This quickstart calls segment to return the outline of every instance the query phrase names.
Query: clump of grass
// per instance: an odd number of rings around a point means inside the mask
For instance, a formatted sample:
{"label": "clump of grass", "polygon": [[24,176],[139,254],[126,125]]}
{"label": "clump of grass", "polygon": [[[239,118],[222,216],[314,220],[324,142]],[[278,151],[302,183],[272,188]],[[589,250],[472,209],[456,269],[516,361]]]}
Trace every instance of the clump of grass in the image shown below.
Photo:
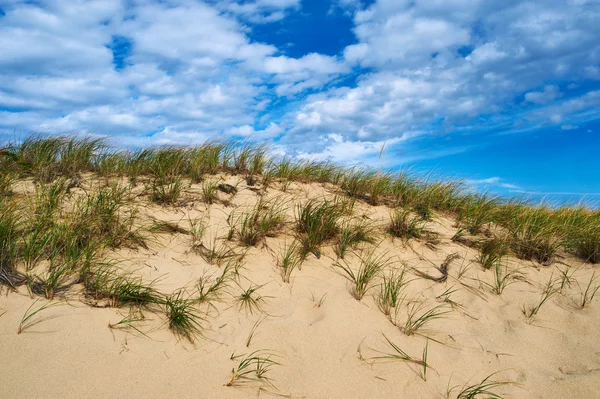
{"label": "clump of grass", "polygon": [[251,314],[255,312],[262,312],[266,297],[260,295],[257,291],[265,285],[256,286],[252,284],[238,296],[236,298],[239,304],[239,308],[244,309]]}
{"label": "clump of grass", "polygon": [[[225,385],[230,386],[240,386],[252,383],[261,383],[273,386],[272,382],[268,376],[268,374],[272,367],[279,364],[278,362],[272,359],[274,355],[264,350],[258,350],[246,355],[236,356],[242,358],[237,366],[232,369],[232,375],[230,381]],[[232,359],[235,357],[232,354]]]}
{"label": "clump of grass", "polygon": [[574,280],[573,277],[575,270],[573,269],[569,266],[565,266],[562,270],[558,268],[560,275],[560,279],[559,277],[560,285],[558,290],[561,294],[563,292],[565,288],[570,287]]}
{"label": "clump of grass", "polygon": [[274,237],[277,233],[284,226],[286,206],[281,200],[276,199],[270,200],[266,200],[261,197],[250,212],[247,212],[240,215],[236,222],[237,228],[236,230],[241,242],[247,246],[252,246],[256,245],[267,237]]}
{"label": "clump of grass", "polygon": [[339,231],[338,220],[342,215],[342,211],[337,203],[325,200],[319,201],[315,200],[311,200],[303,205],[299,205],[296,210],[297,228],[303,256],[312,253],[319,258],[321,253],[321,245],[326,241],[335,237]]}
{"label": "clump of grass", "polygon": [[214,203],[218,200],[218,182],[209,180],[206,180],[202,185],[201,189],[204,202],[210,205]]}
{"label": "clump of grass", "polygon": [[174,176],[170,177],[160,177],[153,180],[151,188],[151,200],[156,203],[162,205],[176,205],[180,198],[183,186],[183,179],[179,176]]}
{"label": "clump of grass", "polygon": [[44,183],[36,185],[33,208],[33,212],[36,220],[35,224],[46,227],[52,222],[56,215],[67,194],[69,183],[68,179],[64,178],[60,178],[50,183]]}
{"label": "clump of grass", "polygon": [[548,299],[557,292],[555,285],[556,281],[551,276],[550,278],[544,287],[542,293],[540,300],[536,305],[524,307],[522,309],[523,313],[529,322],[533,321],[534,316],[538,313],[543,304],[547,302]]}
{"label": "clump of grass", "polygon": [[[498,393],[494,392],[496,388],[510,384],[510,382],[506,381],[495,381],[491,379],[496,373],[490,375],[485,378],[480,382],[476,384],[463,386],[457,395],[457,399],[474,399],[478,398],[497,399],[502,399],[502,396]],[[452,390],[456,388],[455,386]]]}
{"label": "clump of grass", "polygon": [[485,239],[481,245],[480,253],[477,259],[481,264],[487,270],[493,267],[496,263],[500,262],[503,257],[508,254],[508,250],[509,248],[508,244],[505,240],[498,238]]}
{"label": "clump of grass", "polygon": [[164,300],[163,296],[152,286],[156,280],[149,283],[145,283],[141,276],[136,276],[132,273],[117,270],[109,265],[99,267],[95,272],[89,274],[84,281],[88,295],[97,300],[107,299],[110,307],[120,307],[126,305],[132,305],[139,306],[153,304],[162,304]]}
{"label": "clump of grass", "polygon": [[225,261],[233,258],[239,256],[230,248],[223,242],[219,243],[216,234],[211,243],[207,246],[201,244],[193,248],[206,262],[212,265],[221,265]]}
{"label": "clump of grass", "polygon": [[0,197],[0,284],[5,285],[13,289],[25,282],[24,276],[17,270],[17,264],[19,249],[19,244],[18,239],[21,234],[20,221],[15,206],[11,203],[4,202]]}
{"label": "clump of grass", "polygon": [[358,270],[356,273],[347,263],[341,264],[336,264],[344,273],[345,275],[352,284],[352,294],[357,300],[361,300],[366,293],[372,286],[373,279],[379,274],[382,269],[391,263],[391,258],[386,256],[385,254],[375,255],[374,251],[370,251],[360,257],[360,265]]}
{"label": "clump of grass", "polygon": [[314,303],[314,307],[320,308],[324,303],[327,296],[327,293],[324,293],[318,300],[315,296],[314,293],[311,292],[311,301]]}
{"label": "clump of grass", "polygon": [[600,211],[592,212],[586,209],[575,208],[570,210],[566,209],[557,212],[565,221],[567,233],[565,245],[568,251],[574,254],[585,261],[591,263],[600,263]]}
{"label": "clump of grass", "polygon": [[218,172],[221,166],[221,156],[228,145],[223,143],[213,142],[211,143],[205,143],[204,145],[190,149],[189,154],[189,162],[190,174],[193,181],[200,182],[207,173],[213,175]]}
{"label": "clump of grass", "polygon": [[281,273],[283,282],[289,283],[291,275],[294,269],[300,268],[302,261],[301,247],[295,242],[289,246],[285,245],[281,253],[281,257],[278,261],[278,265],[281,269]]}
{"label": "clump of grass", "polygon": [[498,261],[494,267],[494,277],[492,283],[486,282],[482,282],[487,286],[488,286],[493,293],[497,295],[501,295],[506,287],[516,282],[518,277],[521,277],[521,273],[517,270],[509,271],[507,263],[502,267],[502,262]]}
{"label": "clump of grass", "polygon": [[189,218],[189,225],[190,227],[189,231],[191,236],[191,240],[192,248],[198,248],[202,244],[202,240],[206,231],[208,224],[207,218],[204,216],[199,218],[193,219]]}
{"label": "clump of grass", "polygon": [[21,334],[23,332],[28,328],[38,323],[33,321],[32,322],[32,318],[42,311],[51,307],[60,304],[57,302],[48,302],[36,309],[32,309],[39,300],[40,299],[36,299],[28,308],[24,314],[18,327],[17,334]]}
{"label": "clump of grass", "polygon": [[584,290],[581,290],[581,294],[580,299],[578,302],[579,307],[582,309],[589,305],[593,300],[596,294],[600,288],[600,286],[597,282],[597,277],[594,271]]}
{"label": "clump of grass", "polygon": [[404,266],[398,270],[394,269],[388,276],[384,275],[380,287],[380,291],[378,299],[378,305],[381,311],[387,316],[391,316],[392,310],[398,308],[405,298],[403,293],[407,286],[412,280],[406,279],[406,269]]}
{"label": "clump of grass", "polygon": [[9,198],[12,194],[12,187],[18,176],[14,173],[8,170],[8,166],[0,159],[0,169],[3,169],[0,172],[0,197],[5,198]]}
{"label": "clump of grass", "polygon": [[470,234],[477,234],[481,232],[483,226],[493,220],[494,213],[499,202],[498,198],[493,196],[489,196],[485,194],[479,194],[475,195],[469,196],[463,200],[458,213],[458,220]]}
{"label": "clump of grass", "polygon": [[516,256],[522,259],[529,260],[534,260],[541,264],[546,265],[551,264],[560,248],[564,239],[565,234],[553,216],[552,210],[545,208],[537,208],[521,206],[506,206],[498,212],[502,222],[507,228],[510,234],[511,247]]}
{"label": "clump of grass", "polygon": [[202,334],[202,318],[194,307],[195,299],[191,297],[185,298],[182,289],[171,295],[166,296],[164,302],[167,319],[169,323],[169,328],[178,336],[186,339],[193,343],[195,339]]}
{"label": "clump of grass", "polygon": [[417,217],[413,216],[409,210],[399,208],[394,211],[391,216],[391,221],[389,227],[389,232],[395,236],[407,240],[414,238],[421,238],[425,230],[425,224],[423,220]]}
{"label": "clump of grass", "polygon": [[423,367],[423,379],[426,380],[426,373],[429,366],[426,361],[428,349],[428,345],[425,346],[422,359],[420,359],[410,356],[384,334],[382,334],[385,339],[388,346],[392,349],[392,353],[379,352],[383,355],[374,357],[371,359],[378,360],[398,360],[407,362],[415,364],[419,366]]}
{"label": "clump of grass", "polygon": [[110,186],[92,191],[89,195],[82,197],[75,203],[73,211],[70,217],[73,222],[73,229],[79,231],[80,237],[84,240],[94,240],[112,248],[126,246],[134,248],[139,246],[146,247],[144,238],[134,226],[136,211],[129,197],[129,189],[115,182]]}
{"label": "clump of grass", "polygon": [[145,321],[145,317],[140,308],[131,307],[129,310],[129,315],[125,316],[119,321],[115,323],[109,323],[108,326],[111,329],[115,329],[124,331],[128,331],[133,330],[139,334],[143,336],[148,338],[147,334],[143,332],[137,324],[141,324]]}
{"label": "clump of grass", "polygon": [[340,227],[339,233],[336,239],[334,250],[338,258],[343,259],[349,249],[355,249],[360,244],[365,243],[372,244],[375,242],[374,229],[371,223],[363,221],[358,223],[354,223],[348,220],[342,223]]}
{"label": "clump of grass", "polygon": [[445,304],[441,304],[425,311],[423,311],[424,304],[413,303],[408,309],[407,318],[404,324],[400,329],[404,334],[409,336],[413,335],[422,329],[427,324],[433,320],[441,318],[446,314],[451,312],[447,310]]}
{"label": "clump of grass", "polygon": [[222,273],[218,277],[213,280],[213,279],[205,275],[200,278],[197,283],[197,289],[198,295],[197,302],[207,302],[218,299],[221,295],[223,291],[227,288],[227,284],[231,277],[232,270],[231,269],[231,264],[227,264],[223,269]]}
{"label": "clump of grass", "polygon": [[48,271],[42,276],[35,276],[27,275],[27,282],[28,288],[31,294],[32,293],[45,296],[46,299],[50,300],[54,299],[55,295],[66,292],[70,286],[77,281],[73,278],[73,271],[69,264],[60,264],[52,263],[50,266]]}

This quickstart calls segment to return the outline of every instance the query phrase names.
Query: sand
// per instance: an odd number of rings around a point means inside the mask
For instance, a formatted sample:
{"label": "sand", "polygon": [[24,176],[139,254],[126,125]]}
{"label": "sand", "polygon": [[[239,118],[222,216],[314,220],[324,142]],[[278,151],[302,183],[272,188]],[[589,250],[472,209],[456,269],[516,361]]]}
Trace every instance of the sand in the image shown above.
{"label": "sand", "polygon": [[[549,267],[511,258],[509,267],[519,269],[523,277],[497,295],[479,281],[492,281],[494,275],[474,261],[478,251],[450,240],[456,231],[453,220],[438,214],[427,227],[439,234],[437,243],[429,247],[423,239],[406,242],[381,234],[377,251],[393,258],[395,268],[405,262],[412,280],[407,289],[407,304],[422,304],[424,311],[444,302],[439,296],[450,288],[455,307],[445,304],[449,312],[425,325],[419,333],[408,337],[378,308],[379,279],[360,302],[352,296],[348,281],[336,266],[336,254],[327,244],[320,259],[312,255],[292,274],[291,283],[283,283],[277,261],[281,248],[292,241],[293,205],[309,198],[334,197],[335,189],[329,185],[293,183],[284,194],[277,184],[265,194],[289,200],[288,228],[276,237],[267,238],[265,244],[249,248],[237,283],[232,283],[221,300],[202,305],[204,333],[193,344],[172,334],[160,309],[144,309],[145,321],[136,326],[141,330],[108,328],[128,314],[129,309],[91,307],[76,285],[52,307],[40,313],[28,329],[18,336],[17,328],[24,313],[33,301],[22,286],[18,292],[3,292],[0,303],[0,353],[0,398],[237,398],[260,397],[323,398],[454,398],[463,387],[475,384],[494,373],[492,380],[511,382],[494,390],[505,398],[598,398],[600,383],[600,300],[581,310],[574,304],[581,291],[576,283],[548,299],[533,320],[526,320],[521,307],[539,302],[543,285],[567,265],[577,269],[573,277],[583,286],[596,269],[566,255]],[[189,234],[156,233],[148,249],[120,249],[106,255],[120,261],[120,266],[143,275],[147,281],[157,279],[156,287],[166,294],[185,286],[190,290],[196,280],[204,275],[216,275],[222,270],[191,251]],[[238,184],[239,192],[228,204],[219,203],[209,206],[200,200],[200,185],[193,184],[185,191],[186,205],[178,207],[161,207],[140,196],[142,219],[168,221],[188,228],[187,218],[203,215],[210,219],[207,241],[213,237],[241,252],[239,243],[225,241],[228,213],[254,205],[258,194],[237,177],[222,176],[223,181]],[[226,386],[241,355],[257,351],[279,362],[268,371],[269,381],[251,381],[241,386]],[[375,359],[391,352],[384,335],[409,355],[420,359],[426,346],[428,368],[425,381],[422,367],[412,362]],[[383,227],[389,220],[389,207],[371,206],[358,201],[354,213]],[[452,252],[461,257],[451,263],[448,281],[439,283],[414,276],[413,269],[439,276],[435,268]],[[247,311],[234,299],[250,285],[258,285],[263,309]],[[408,307],[405,303],[395,320],[399,326],[403,325]],[[349,254],[346,260],[351,267],[358,267],[357,254]],[[248,336],[256,324],[255,332],[248,347]]]}

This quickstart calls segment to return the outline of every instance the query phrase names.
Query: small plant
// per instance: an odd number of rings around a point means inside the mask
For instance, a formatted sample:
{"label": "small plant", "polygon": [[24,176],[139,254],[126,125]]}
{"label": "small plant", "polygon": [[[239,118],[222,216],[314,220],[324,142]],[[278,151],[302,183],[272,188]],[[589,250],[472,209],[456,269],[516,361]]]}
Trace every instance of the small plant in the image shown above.
{"label": "small plant", "polygon": [[190,232],[191,237],[192,241],[192,248],[196,248],[201,245],[202,241],[208,225],[206,218],[204,216],[199,218],[193,219],[189,218]]}
{"label": "small plant", "polygon": [[520,272],[516,271],[508,271],[508,265],[502,266],[501,262],[496,262],[494,269],[494,279],[492,283],[484,282],[491,290],[491,291],[497,295],[501,295],[504,290],[507,286],[512,284],[516,282],[516,278],[521,276]]}
{"label": "small plant", "polygon": [[219,299],[223,291],[227,286],[228,281],[231,279],[231,264],[227,264],[224,268],[220,276],[211,281],[211,278],[205,275],[198,280],[197,285],[198,296],[197,301],[201,303]]}
{"label": "small plant", "polygon": [[478,260],[486,270],[491,268],[505,256],[508,252],[508,246],[507,242],[501,239],[497,238],[493,238],[484,241],[481,246],[480,252]]}
{"label": "small plant", "polygon": [[[261,383],[270,386],[274,386],[267,375],[274,365],[278,365],[280,364],[271,358],[275,355],[263,350],[258,350],[246,355],[237,356],[242,358],[237,366],[232,369],[232,376],[226,386],[239,386],[251,383]],[[234,357],[232,354],[232,360]]]}
{"label": "small plant", "polygon": [[67,291],[70,285],[74,284],[72,269],[69,264],[52,264],[44,276],[37,276],[33,277],[28,274],[28,288],[31,294],[32,293],[45,296],[46,299],[50,300],[54,299],[55,295]]}
{"label": "small plant", "polygon": [[409,308],[406,322],[405,322],[403,327],[400,328],[403,333],[409,336],[413,335],[421,329],[432,320],[437,319],[450,312],[446,308],[445,304],[441,304],[423,312],[423,304],[413,303]]}
{"label": "small plant", "polygon": [[265,200],[261,197],[254,207],[250,212],[244,213],[240,216],[235,224],[237,225],[237,232],[241,242],[247,246],[253,246],[264,240],[267,237],[274,237],[277,232],[284,226],[286,208],[281,200]]}
{"label": "small plant", "polygon": [[600,288],[600,286],[597,282],[597,277],[594,271],[589,281],[584,290],[581,291],[581,296],[578,304],[581,309],[585,308],[588,305],[592,302],[596,294]]}
{"label": "small plant", "polygon": [[152,191],[151,198],[153,202],[163,205],[175,205],[179,200],[183,186],[183,182],[181,176],[175,176],[167,178],[157,178],[152,183]]}
{"label": "small plant", "polygon": [[100,268],[96,271],[85,277],[84,282],[87,290],[87,294],[98,300],[104,299],[108,299],[109,306],[118,307],[125,305],[132,305],[139,306],[151,304],[163,304],[163,296],[152,286],[156,280],[149,283],[145,283],[141,276],[136,276],[132,273],[128,272],[119,272],[108,265]]}
{"label": "small plant", "polygon": [[360,263],[359,270],[355,273],[348,264],[336,264],[345,274],[348,279],[353,285],[352,290],[352,294],[357,300],[361,300],[365,294],[371,287],[372,281],[380,272],[384,267],[390,263],[390,258],[385,256],[385,254],[377,256],[375,256],[373,250],[360,258]]}
{"label": "small plant", "polygon": [[436,295],[436,300],[446,303],[452,306],[453,309],[462,308],[463,306],[459,303],[455,301],[450,296],[459,290],[455,289],[452,285],[452,287],[447,288],[444,292],[437,296]]}
{"label": "small plant", "polygon": [[218,182],[208,180],[203,183],[201,188],[202,192],[202,195],[204,202],[210,205],[214,203],[218,200]]}
{"label": "small plant", "polygon": [[311,292],[311,301],[315,304],[314,306],[318,308],[320,308],[324,303],[327,296],[327,293],[324,293],[318,300],[315,296],[314,293]]}
{"label": "small plant", "polygon": [[246,347],[249,347],[251,343],[252,340],[257,333],[257,329],[259,325],[263,322],[265,318],[260,318],[262,319],[257,320],[250,331],[246,341]]}
{"label": "small plant", "polygon": [[[466,383],[461,389],[457,396],[457,399],[474,399],[478,398],[495,399],[502,399],[502,396],[494,391],[497,388],[511,383],[507,381],[495,381],[490,379],[495,375],[491,374],[480,382],[479,383],[467,386]],[[452,390],[456,388],[455,386]]]}
{"label": "small plant", "polygon": [[193,248],[206,262],[212,265],[221,265],[225,260],[233,258],[238,256],[235,252],[224,243],[218,244],[217,240],[217,236],[215,235],[209,247],[207,247],[203,244]]}
{"label": "small plant", "polygon": [[530,322],[532,321],[534,316],[538,313],[543,304],[553,295],[558,291],[555,287],[555,281],[551,276],[549,280],[544,287],[543,292],[542,290],[542,295],[538,304],[533,306],[523,307],[522,312]]}
{"label": "small plant", "polygon": [[570,287],[574,280],[573,275],[575,271],[575,269],[573,269],[569,266],[565,266],[561,271],[559,268],[560,278],[560,286],[558,290],[562,293],[565,288]]}
{"label": "small plant", "polygon": [[380,291],[378,299],[378,305],[380,309],[385,315],[390,316],[393,309],[396,309],[403,301],[405,297],[403,293],[407,285],[411,280],[406,279],[406,270],[403,266],[399,271],[393,270],[388,276],[384,275],[383,280],[380,287]]}
{"label": "small plant", "polygon": [[18,327],[17,335],[23,332],[28,328],[38,323],[39,322],[32,322],[32,318],[42,311],[51,307],[60,304],[57,302],[48,302],[36,309],[32,309],[35,304],[40,300],[36,299],[28,308],[24,314]]}
{"label": "small plant", "polygon": [[425,230],[424,225],[424,221],[412,215],[410,211],[405,209],[397,209],[392,213],[389,231],[394,236],[407,240],[414,238],[419,238],[423,235]]}
{"label": "small plant", "polygon": [[278,264],[281,269],[282,281],[289,284],[291,275],[294,269],[300,268],[302,261],[302,256],[300,250],[301,250],[298,244],[295,242],[289,246],[285,246],[282,251],[280,260],[278,260]]}
{"label": "small plant", "polygon": [[183,291],[181,290],[172,295],[166,296],[165,301],[165,309],[167,318],[169,323],[169,327],[177,336],[185,338],[193,343],[195,338],[201,335],[202,331],[202,327],[201,323],[202,319],[194,307],[195,300],[191,297],[187,298],[183,298]]}
{"label": "small plant", "polygon": [[333,203],[326,200],[321,201],[311,200],[307,204],[297,206],[297,228],[299,235],[299,240],[302,245],[302,253],[303,257],[312,252],[319,259],[321,245],[326,241],[335,237],[339,230],[338,219],[343,215],[339,205],[334,202]]}
{"label": "small plant", "polygon": [[134,330],[134,331],[143,336],[149,338],[147,334],[142,331],[136,324],[145,322],[145,318],[141,310],[138,308],[131,307],[128,315],[124,317],[119,321],[115,323],[109,323],[108,326],[111,329],[116,329],[126,331]]}
{"label": "small plant", "polygon": [[334,250],[339,259],[343,259],[348,250],[356,248],[359,244],[366,243],[373,244],[375,241],[374,234],[374,230],[370,224],[365,222],[353,223],[347,221],[341,225],[339,233],[336,239]]}
{"label": "small plant", "polygon": [[245,290],[236,298],[239,303],[239,307],[252,315],[255,311],[262,312],[263,310],[263,306],[265,302],[265,297],[261,296],[256,292],[264,285],[258,286],[252,286],[252,285]]}
{"label": "small plant", "polygon": [[476,234],[480,232],[484,224],[488,223],[492,221],[494,212],[498,204],[498,198],[484,194],[482,195],[467,196],[461,205],[459,212],[458,219],[464,226],[470,234]]}
{"label": "small plant", "polygon": [[[423,354],[426,356],[422,359],[418,359],[413,357],[409,355],[404,351],[384,334],[382,334],[385,339],[387,344],[393,351],[392,353],[378,352],[383,355],[370,358],[376,360],[399,360],[412,363],[426,368],[428,366],[426,362],[427,350],[427,345],[425,348]],[[426,379],[426,374],[424,374],[424,379]]]}

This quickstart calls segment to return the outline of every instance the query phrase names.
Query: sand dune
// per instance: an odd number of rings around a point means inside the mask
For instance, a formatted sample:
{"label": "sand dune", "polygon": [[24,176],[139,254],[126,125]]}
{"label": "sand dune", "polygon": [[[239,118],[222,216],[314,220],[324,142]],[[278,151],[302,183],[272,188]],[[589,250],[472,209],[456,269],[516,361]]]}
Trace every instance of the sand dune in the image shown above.
{"label": "sand dune", "polygon": [[[147,248],[117,249],[105,254],[122,268],[136,273],[165,295],[185,287],[185,295],[194,295],[196,282],[203,277],[211,281],[222,273],[224,265],[210,265],[198,252],[192,251],[189,220],[203,217],[208,227],[201,242],[208,247],[214,242],[244,256],[238,271],[219,298],[198,305],[197,310],[202,316],[202,334],[191,341],[173,334],[161,306],[141,306],[144,319],[123,328],[108,328],[129,315],[129,307],[107,307],[106,301],[86,296],[82,284],[75,284],[53,301],[57,304],[34,316],[22,334],[16,334],[20,321],[33,301],[24,285],[15,292],[4,292],[0,301],[0,365],[1,398],[82,398],[235,398],[258,397],[323,398],[455,398],[463,388],[490,381],[507,382],[491,390],[506,398],[596,398],[600,384],[600,305],[595,301],[581,310],[575,303],[583,286],[591,278],[595,268],[566,254],[549,266],[508,257],[507,268],[520,273],[498,296],[484,282],[493,283],[494,270],[484,270],[476,260],[479,251],[451,240],[457,230],[451,217],[436,214],[426,227],[437,234],[434,239],[401,240],[384,233],[390,217],[390,208],[356,201],[352,217],[371,222],[378,231],[375,245],[360,246],[346,255],[345,263],[353,270],[359,269],[361,256],[372,250],[386,258],[386,266],[360,301],[354,298],[351,285],[330,243],[324,245],[320,259],[311,253],[285,284],[278,264],[283,248],[293,242],[296,205],[311,199],[333,199],[340,189],[327,184],[292,183],[284,193],[279,183],[262,193],[236,176],[220,175],[212,178],[239,187],[236,196],[219,193],[219,202],[209,205],[202,201],[201,184],[192,184],[184,190],[181,206],[158,206],[141,194],[135,201],[140,206],[139,223],[161,222],[184,229],[179,233],[156,228]],[[286,227],[256,246],[244,247],[235,239],[227,240],[229,214],[253,207],[260,194],[286,202]],[[388,317],[377,304],[382,276],[404,267],[408,281],[401,306]],[[248,380],[228,387],[234,369],[247,354],[254,353],[273,362],[260,379],[253,372]],[[525,317],[522,308],[538,304],[548,279],[557,279],[565,266],[575,270],[572,283],[550,297],[531,320]],[[402,331],[411,308],[417,316],[436,307],[441,314],[410,336]],[[436,282],[422,276],[441,277],[438,268],[450,254],[458,254],[450,263],[446,282]],[[258,287],[254,295],[256,306],[245,306],[238,298],[248,287]],[[394,352],[386,337],[415,361],[385,358]],[[32,191],[32,183],[22,182],[16,191],[22,196]],[[427,368],[425,376],[422,362],[425,348]],[[83,189],[73,189],[74,195],[82,194]]]}

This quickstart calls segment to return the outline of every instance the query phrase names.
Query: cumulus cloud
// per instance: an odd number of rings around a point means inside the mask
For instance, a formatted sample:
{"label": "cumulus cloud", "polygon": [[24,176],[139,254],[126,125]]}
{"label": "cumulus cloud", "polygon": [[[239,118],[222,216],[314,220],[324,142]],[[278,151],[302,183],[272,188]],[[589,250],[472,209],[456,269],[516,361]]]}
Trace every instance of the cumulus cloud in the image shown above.
{"label": "cumulus cloud", "polygon": [[281,45],[253,40],[253,28],[279,20],[284,30],[287,16],[303,11],[301,0],[227,0],[223,1],[161,0],[12,0],[1,3],[0,23],[0,133],[39,131],[84,131],[110,134],[126,145],[193,142],[219,136],[276,141],[279,150],[305,157],[328,157],[344,162],[355,160],[377,164],[378,149],[385,143],[405,160],[439,157],[467,150],[464,145],[406,154],[407,142],[465,132],[475,135],[499,129],[518,132],[554,125],[566,130],[599,118],[600,94],[585,84],[600,78],[600,6],[597,0],[548,1],[484,0],[337,0],[330,3],[352,17],[354,42],[331,55],[313,52],[292,56]]}
{"label": "cumulus cloud", "polygon": [[[288,115],[295,134],[322,134],[328,131],[336,131],[348,140],[378,140],[402,137],[406,132],[423,131],[449,132],[466,129],[483,132],[513,126],[521,130],[547,125],[574,125],[600,116],[593,109],[597,99],[593,92],[566,95],[558,84],[545,84],[549,81],[560,81],[562,85],[577,84],[593,75],[600,60],[600,27],[596,22],[600,17],[600,6],[597,1],[562,2],[558,1],[534,2],[468,0],[425,1],[379,0],[366,9],[357,10],[354,15],[356,43],[344,48],[344,59],[350,64],[369,68],[369,72],[359,76],[355,87],[335,87],[308,97],[298,110]],[[515,98],[522,95],[524,105],[515,107]]]}

